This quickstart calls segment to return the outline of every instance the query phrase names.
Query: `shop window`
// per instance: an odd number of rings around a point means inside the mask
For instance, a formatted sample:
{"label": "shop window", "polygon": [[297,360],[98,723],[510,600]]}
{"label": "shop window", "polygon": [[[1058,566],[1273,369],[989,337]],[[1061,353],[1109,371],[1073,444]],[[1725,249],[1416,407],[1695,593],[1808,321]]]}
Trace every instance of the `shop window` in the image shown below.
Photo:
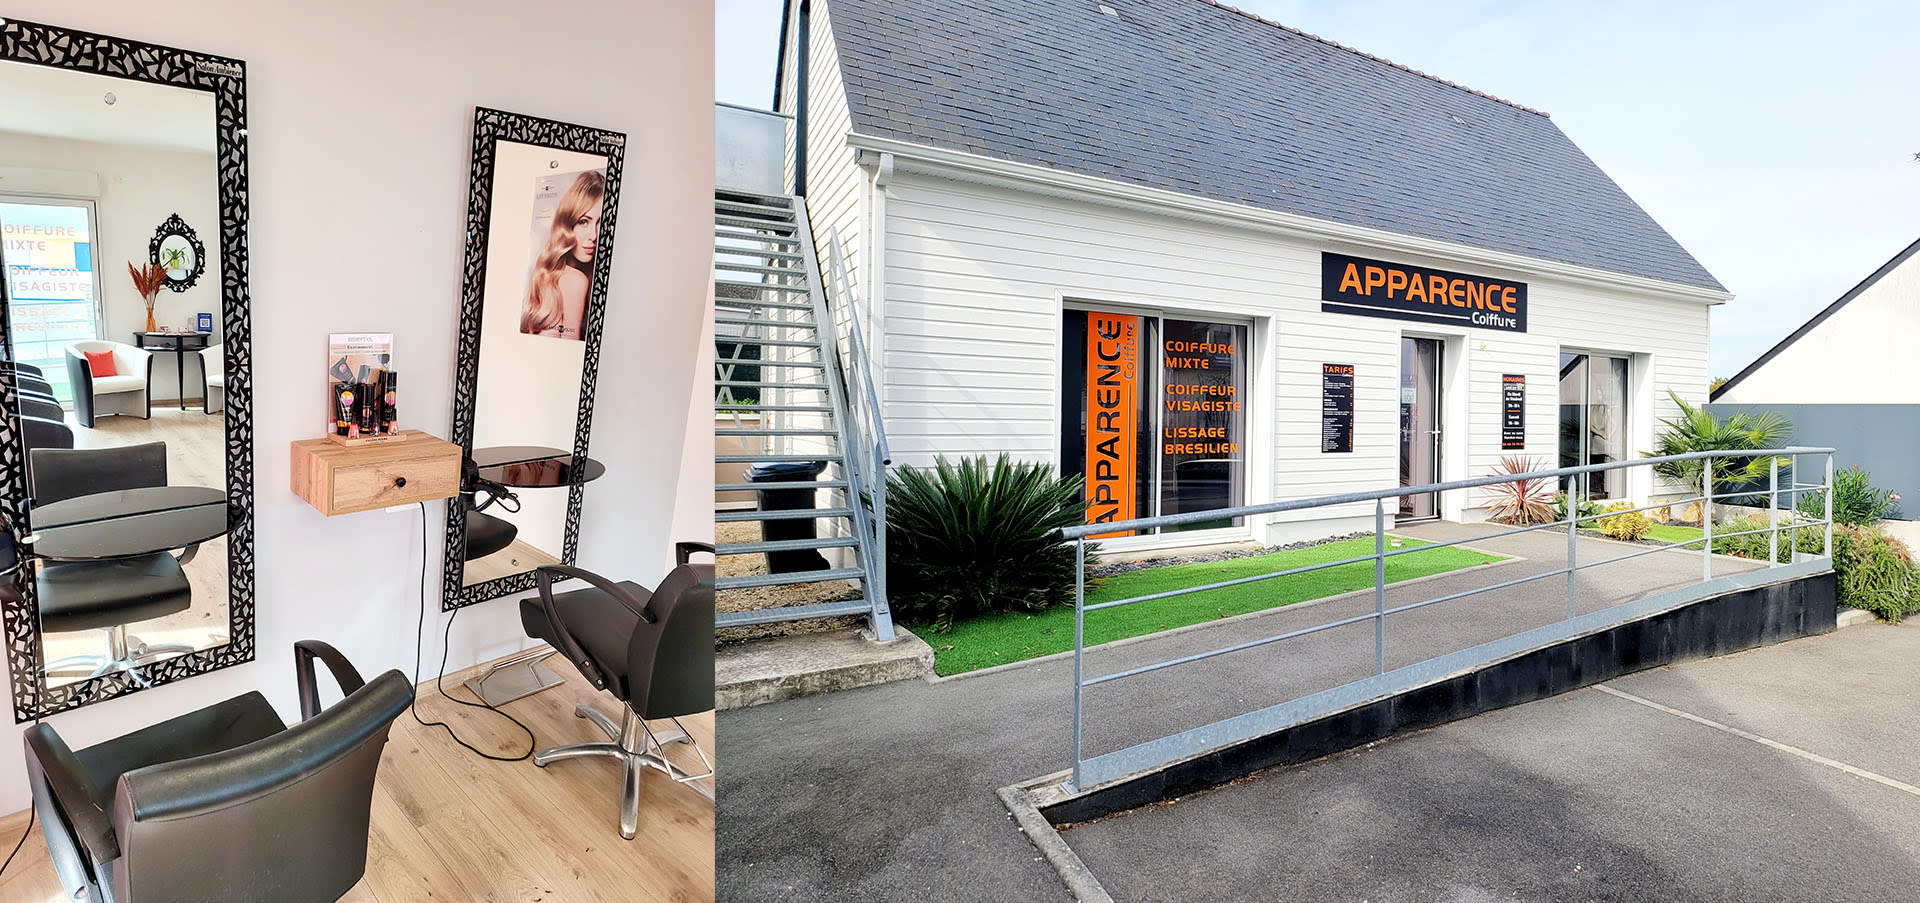
{"label": "shop window", "polygon": [[[1627,458],[1627,424],[1628,360],[1624,357],[1562,352],[1559,384],[1560,402],[1560,467],[1618,462]],[[1563,479],[1562,489],[1595,499],[1615,499],[1626,495],[1624,470],[1592,473]]]}
{"label": "shop window", "polygon": [[[1109,522],[1160,515],[1211,511],[1245,504],[1246,458],[1245,450],[1247,326],[1142,314],[1070,310],[1064,312],[1061,440],[1063,473],[1085,477],[1090,522]],[[1168,528],[1167,532],[1237,526],[1244,521],[1226,517]]]}

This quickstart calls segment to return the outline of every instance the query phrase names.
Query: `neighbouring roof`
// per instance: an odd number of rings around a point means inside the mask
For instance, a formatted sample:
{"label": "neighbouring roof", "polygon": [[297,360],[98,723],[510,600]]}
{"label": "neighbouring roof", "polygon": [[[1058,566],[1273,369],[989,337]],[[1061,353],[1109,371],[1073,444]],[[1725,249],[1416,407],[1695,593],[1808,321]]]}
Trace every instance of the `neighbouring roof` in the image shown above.
{"label": "neighbouring roof", "polygon": [[832,0],[827,4],[855,132],[1257,207],[1724,292],[1717,280],[1558,129],[1546,115],[1206,0]]}
{"label": "neighbouring roof", "polygon": [[1920,251],[1920,240],[1916,240],[1859,283],[1826,307],[1746,367],[1710,393],[1709,401],[1714,401],[1772,360],[1840,310],[1854,299]]}

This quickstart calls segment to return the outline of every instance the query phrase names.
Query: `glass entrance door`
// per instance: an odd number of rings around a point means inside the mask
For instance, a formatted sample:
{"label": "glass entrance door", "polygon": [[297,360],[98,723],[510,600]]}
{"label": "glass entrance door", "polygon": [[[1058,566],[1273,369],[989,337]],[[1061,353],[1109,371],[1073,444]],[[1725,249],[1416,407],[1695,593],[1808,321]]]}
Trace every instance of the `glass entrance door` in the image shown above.
{"label": "glass entrance door", "polygon": [[[1436,339],[1403,337],[1400,390],[1400,474],[1402,487],[1439,483],[1440,426],[1440,392],[1441,342]],[[1400,497],[1399,519],[1433,518],[1438,516],[1438,498],[1435,492]]]}
{"label": "glass entrance door", "polygon": [[[1626,428],[1627,424],[1626,397],[1629,387],[1628,360],[1624,357],[1562,352],[1560,370],[1560,466],[1567,467],[1615,462],[1627,458]],[[1563,479],[1563,492],[1591,499],[1611,499],[1625,496],[1623,471],[1602,471]]]}

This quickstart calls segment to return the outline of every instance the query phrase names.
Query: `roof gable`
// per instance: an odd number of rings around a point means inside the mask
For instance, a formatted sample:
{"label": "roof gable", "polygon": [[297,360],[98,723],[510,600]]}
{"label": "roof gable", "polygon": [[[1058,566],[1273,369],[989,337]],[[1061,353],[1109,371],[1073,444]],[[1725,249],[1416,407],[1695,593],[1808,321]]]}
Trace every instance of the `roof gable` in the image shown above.
{"label": "roof gable", "polygon": [[1708,401],[1716,401],[1723,395],[1774,360],[1884,278],[1920,252],[1920,240],[1916,240],[1863,280],[1834,301],[1712,392]]}
{"label": "roof gable", "polygon": [[1724,288],[1542,114],[1202,0],[831,0],[831,23],[856,132],[1251,206],[1715,290]]}

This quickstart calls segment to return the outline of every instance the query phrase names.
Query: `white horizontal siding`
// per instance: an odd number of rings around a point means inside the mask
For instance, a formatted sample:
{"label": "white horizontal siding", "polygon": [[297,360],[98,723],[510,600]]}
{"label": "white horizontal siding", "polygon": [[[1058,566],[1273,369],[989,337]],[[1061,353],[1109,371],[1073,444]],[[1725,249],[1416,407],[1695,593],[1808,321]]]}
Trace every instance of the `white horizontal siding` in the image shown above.
{"label": "white horizontal siding", "polygon": [[[1250,360],[1249,446],[1260,473],[1251,502],[1386,488],[1398,484],[1400,343],[1403,333],[1448,339],[1450,372],[1465,375],[1448,414],[1444,478],[1457,479],[1489,473],[1500,459],[1501,374],[1527,375],[1527,455],[1543,466],[1556,466],[1558,450],[1558,356],[1563,347],[1639,355],[1651,370],[1628,437],[1634,452],[1650,446],[1653,418],[1671,415],[1668,386],[1695,402],[1705,397],[1708,310],[1698,303],[1597,290],[1535,276],[1332,243],[1321,245],[1247,230],[918,175],[898,175],[888,192],[884,377],[888,429],[900,463],[923,464],[934,456],[1009,453],[1058,465],[1060,317],[1063,303],[1131,305],[1253,319],[1259,343]],[[1333,251],[1523,281],[1529,284],[1529,334],[1513,334],[1320,312],[1320,252]],[[1354,364],[1356,403],[1353,453],[1320,452],[1322,363]],[[1371,516],[1371,504],[1313,513],[1301,519]]]}

